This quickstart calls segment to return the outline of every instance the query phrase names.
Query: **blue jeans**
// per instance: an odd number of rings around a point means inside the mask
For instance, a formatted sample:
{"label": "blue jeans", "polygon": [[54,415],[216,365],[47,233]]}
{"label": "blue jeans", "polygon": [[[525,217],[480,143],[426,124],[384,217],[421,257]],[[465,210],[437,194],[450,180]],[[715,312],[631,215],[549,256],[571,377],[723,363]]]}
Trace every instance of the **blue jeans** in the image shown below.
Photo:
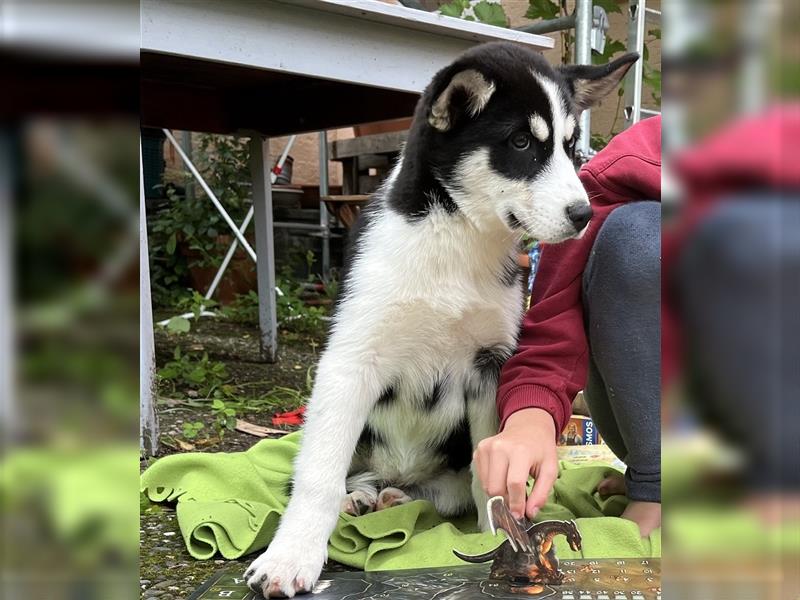
{"label": "blue jeans", "polygon": [[583,276],[583,298],[585,322],[590,351],[588,379],[585,394],[592,418],[608,446],[628,467],[625,474],[627,495],[630,500],[660,502],[661,467],[660,376],[660,260],[661,204],[652,200],[622,205],[611,212],[598,233]]}

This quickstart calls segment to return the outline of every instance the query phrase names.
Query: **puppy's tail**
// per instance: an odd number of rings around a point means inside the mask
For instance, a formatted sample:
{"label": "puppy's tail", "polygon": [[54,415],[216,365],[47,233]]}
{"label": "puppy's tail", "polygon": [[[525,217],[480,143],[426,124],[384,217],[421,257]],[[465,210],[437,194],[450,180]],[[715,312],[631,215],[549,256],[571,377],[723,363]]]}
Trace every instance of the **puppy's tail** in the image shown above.
{"label": "puppy's tail", "polygon": [[494,558],[496,554],[498,549],[495,549],[486,553],[478,555],[465,555],[454,549],[453,550],[454,555],[460,559],[466,562],[475,563],[481,563],[486,562]]}

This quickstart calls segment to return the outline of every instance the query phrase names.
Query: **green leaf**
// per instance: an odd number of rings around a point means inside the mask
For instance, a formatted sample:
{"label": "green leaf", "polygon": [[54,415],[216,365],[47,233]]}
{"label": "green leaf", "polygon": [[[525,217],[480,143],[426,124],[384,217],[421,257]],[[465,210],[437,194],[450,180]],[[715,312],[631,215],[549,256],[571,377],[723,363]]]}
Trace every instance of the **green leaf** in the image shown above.
{"label": "green leaf", "polygon": [[644,84],[652,89],[654,94],[658,96],[661,94],[661,71],[653,68],[649,65],[645,63],[643,74],[643,78]]}
{"label": "green leaf", "polygon": [[214,399],[212,403],[212,408],[215,410],[221,410],[225,409],[225,404],[222,400],[218,399]]}
{"label": "green leaf", "polygon": [[625,44],[618,40],[613,40],[609,39],[606,43],[603,54],[593,53],[592,59],[594,64],[605,64],[610,61],[612,56],[619,52],[625,51],[627,48]]}
{"label": "green leaf", "polygon": [[[185,318],[180,316],[176,316],[171,318],[168,322],[166,326],[168,331],[172,333],[186,333],[190,331],[191,325],[189,321]],[[179,360],[179,355],[174,357]]]}
{"label": "green leaf", "polygon": [[171,255],[175,253],[177,241],[177,232],[173,232],[170,236],[166,244],[165,249],[167,253]]}
{"label": "green leaf", "polygon": [[469,7],[469,3],[468,0],[453,0],[447,4],[443,5],[439,8],[440,14],[447,16],[459,18],[461,17],[465,9]]}
{"label": "green leaf", "polygon": [[553,19],[559,16],[560,12],[560,8],[559,5],[551,0],[529,0],[529,6],[525,16],[530,19]]}
{"label": "green leaf", "polygon": [[201,383],[205,381],[206,377],[206,372],[204,368],[200,367],[196,367],[190,372],[186,375],[186,379],[192,382],[197,383]]}
{"label": "green leaf", "polygon": [[593,5],[597,6],[601,6],[608,13],[622,13],[622,10],[619,4],[618,0],[593,0]]}
{"label": "green leaf", "polygon": [[648,31],[648,35],[652,35],[656,39],[661,40],[661,29],[653,29]]}
{"label": "green leaf", "polygon": [[496,3],[491,3],[486,0],[482,0],[473,6],[475,16],[480,22],[500,27],[508,27],[508,18],[502,6]]}
{"label": "green leaf", "polygon": [[226,428],[230,430],[234,430],[235,428],[236,422],[236,418],[234,417],[228,417],[226,420],[225,424]]}
{"label": "green leaf", "polygon": [[174,379],[178,374],[177,368],[171,367],[164,367],[158,371],[158,375],[163,379]]}

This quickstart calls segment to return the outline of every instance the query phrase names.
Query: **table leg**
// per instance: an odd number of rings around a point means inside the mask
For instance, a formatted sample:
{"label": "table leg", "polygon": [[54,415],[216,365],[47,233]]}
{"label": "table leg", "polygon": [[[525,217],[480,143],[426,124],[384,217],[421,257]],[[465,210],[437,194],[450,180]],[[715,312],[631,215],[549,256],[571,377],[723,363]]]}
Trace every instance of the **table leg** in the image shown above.
{"label": "table leg", "polygon": [[250,140],[250,166],[253,189],[253,198],[257,261],[256,265],[258,285],[260,341],[261,357],[268,362],[275,362],[277,358],[277,326],[275,281],[273,217],[269,154],[269,139],[258,135],[253,135]]}
{"label": "table leg", "polygon": [[143,172],[141,158],[141,144],[140,146],[140,200],[139,223],[140,249],[140,409],[140,451],[146,456],[154,456],[158,450],[159,428],[155,407],[156,396],[154,338],[149,267],[149,260]]}

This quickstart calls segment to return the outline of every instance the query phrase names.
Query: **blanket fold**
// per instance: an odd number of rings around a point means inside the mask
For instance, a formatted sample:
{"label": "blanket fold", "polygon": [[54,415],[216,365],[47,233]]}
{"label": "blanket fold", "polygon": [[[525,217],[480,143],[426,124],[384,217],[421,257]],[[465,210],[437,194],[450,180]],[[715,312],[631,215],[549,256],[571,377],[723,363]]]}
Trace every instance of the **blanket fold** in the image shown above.
{"label": "blanket fold", "polygon": [[[271,540],[286,504],[293,459],[299,445],[300,433],[296,432],[277,439],[264,439],[244,453],[193,453],[168,456],[157,461],[142,474],[141,489],[152,502],[175,502],[179,526],[189,554],[198,559],[210,559],[218,553],[229,560],[263,549]],[[429,502],[422,500],[359,517],[342,514],[328,546],[329,558],[347,565],[366,570],[417,568],[464,564],[452,554],[453,547],[470,555],[493,549],[500,541],[490,534],[478,532],[474,513],[455,519],[443,519]],[[572,552],[561,535],[556,542],[558,555],[563,557],[616,558],[661,556],[660,530],[642,540],[634,523],[618,518],[625,506],[625,499],[621,495],[602,500],[594,490],[599,482],[614,471],[610,466],[579,466],[561,462],[559,477],[538,519],[576,519],[583,538],[583,553]]]}

